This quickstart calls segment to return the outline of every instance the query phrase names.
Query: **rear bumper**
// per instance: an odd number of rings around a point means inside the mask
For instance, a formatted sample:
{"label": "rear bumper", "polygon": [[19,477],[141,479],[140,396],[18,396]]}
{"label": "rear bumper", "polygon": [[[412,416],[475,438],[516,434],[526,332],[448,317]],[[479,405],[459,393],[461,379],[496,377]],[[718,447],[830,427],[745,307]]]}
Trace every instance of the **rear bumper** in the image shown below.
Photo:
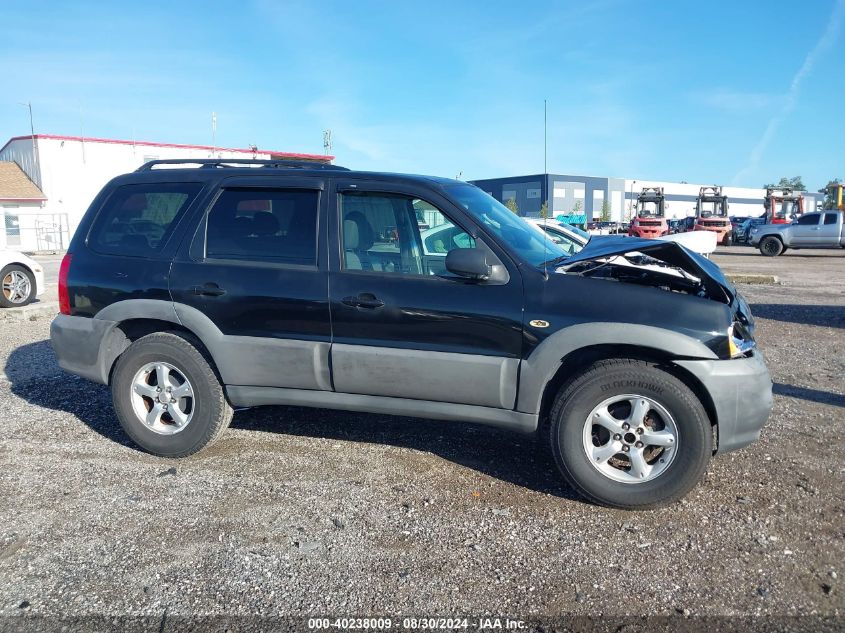
{"label": "rear bumper", "polygon": [[122,333],[115,328],[116,322],[92,318],[70,316],[58,314],[51,324],[51,344],[57,357],[59,366],[66,371],[101,384],[108,384],[110,368],[115,357],[125,346],[126,340]]}
{"label": "rear bumper", "polygon": [[763,426],[770,414],[773,402],[771,379],[762,354],[756,349],[753,357],[728,360],[692,360],[674,361],[677,365],[692,373],[703,385],[712,399],[716,412],[718,428],[718,452],[723,453],[741,448],[757,440]]}

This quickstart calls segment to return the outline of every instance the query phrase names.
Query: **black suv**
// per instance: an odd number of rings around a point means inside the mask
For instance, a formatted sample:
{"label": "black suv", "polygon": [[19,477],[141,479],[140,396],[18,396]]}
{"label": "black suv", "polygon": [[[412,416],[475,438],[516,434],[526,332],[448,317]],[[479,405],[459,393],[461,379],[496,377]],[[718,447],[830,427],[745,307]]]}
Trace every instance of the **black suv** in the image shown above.
{"label": "black suv", "polygon": [[441,178],[350,171],[337,166],[289,162],[207,160],[178,165],[156,160],[105,185],[80,224],[59,272],[60,313],[52,324],[51,339],[62,368],[111,387],[116,414],[127,434],[141,447],[159,456],[185,457],[216,441],[230,422],[233,406],[300,405],[480,423],[527,432],[544,429],[560,471],[575,488],[592,500],[623,508],[645,508],[678,499],[699,481],[712,454],[742,447],[755,440],[772,407],[771,380],[753,339],[754,324],[746,303],[715,265],[674,243],[619,237],[595,239],[574,255],[473,185]]}

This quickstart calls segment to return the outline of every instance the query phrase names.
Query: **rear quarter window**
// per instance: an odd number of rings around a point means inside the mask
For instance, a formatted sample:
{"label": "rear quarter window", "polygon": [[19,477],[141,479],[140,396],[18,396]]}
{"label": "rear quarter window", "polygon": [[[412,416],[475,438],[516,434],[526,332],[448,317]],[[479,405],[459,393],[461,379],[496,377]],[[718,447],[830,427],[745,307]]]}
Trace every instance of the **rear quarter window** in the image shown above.
{"label": "rear quarter window", "polygon": [[88,246],[98,253],[141,257],[154,255],[163,249],[176,225],[176,221],[192,203],[203,186],[199,183],[156,183],[146,184],[125,185],[117,187],[98,214],[89,234]]}

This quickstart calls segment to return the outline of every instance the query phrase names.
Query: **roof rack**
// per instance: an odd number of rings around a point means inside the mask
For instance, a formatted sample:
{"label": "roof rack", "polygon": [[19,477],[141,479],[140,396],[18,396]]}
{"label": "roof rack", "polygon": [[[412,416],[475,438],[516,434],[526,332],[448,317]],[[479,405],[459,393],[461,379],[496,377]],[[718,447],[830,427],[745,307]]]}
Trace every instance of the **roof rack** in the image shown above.
{"label": "roof rack", "polygon": [[137,172],[150,171],[157,165],[198,165],[199,169],[231,168],[243,166],[279,169],[306,169],[336,171],[349,171],[349,169],[338,165],[305,160],[267,159],[160,159],[148,161],[136,170]]}

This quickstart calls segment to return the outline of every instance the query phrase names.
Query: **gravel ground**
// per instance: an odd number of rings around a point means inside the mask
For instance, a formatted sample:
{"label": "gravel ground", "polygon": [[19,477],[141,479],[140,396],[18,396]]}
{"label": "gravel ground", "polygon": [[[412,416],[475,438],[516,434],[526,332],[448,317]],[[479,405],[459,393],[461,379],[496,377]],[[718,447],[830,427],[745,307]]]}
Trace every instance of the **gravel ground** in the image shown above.
{"label": "gravel ground", "polygon": [[783,285],[741,287],[758,318],[758,338],[775,380],[775,410],[760,442],[738,452],[714,458],[703,482],[682,502],[657,512],[629,513],[588,505],[563,484],[536,438],[443,422],[276,406],[237,412],[229,432],[213,448],[186,460],[164,460],[137,451],[124,436],[114,418],[108,389],[60,372],[50,349],[48,318],[15,325],[0,323],[0,499],[0,628],[14,629],[36,616],[134,615],[160,618],[164,615],[413,615],[490,614],[529,617],[570,615],[779,616],[831,616],[840,628],[845,616],[845,473],[840,456],[845,443],[845,252],[797,252],[772,260],[743,247],[722,250],[714,259],[731,272],[764,272],[778,275]]}

